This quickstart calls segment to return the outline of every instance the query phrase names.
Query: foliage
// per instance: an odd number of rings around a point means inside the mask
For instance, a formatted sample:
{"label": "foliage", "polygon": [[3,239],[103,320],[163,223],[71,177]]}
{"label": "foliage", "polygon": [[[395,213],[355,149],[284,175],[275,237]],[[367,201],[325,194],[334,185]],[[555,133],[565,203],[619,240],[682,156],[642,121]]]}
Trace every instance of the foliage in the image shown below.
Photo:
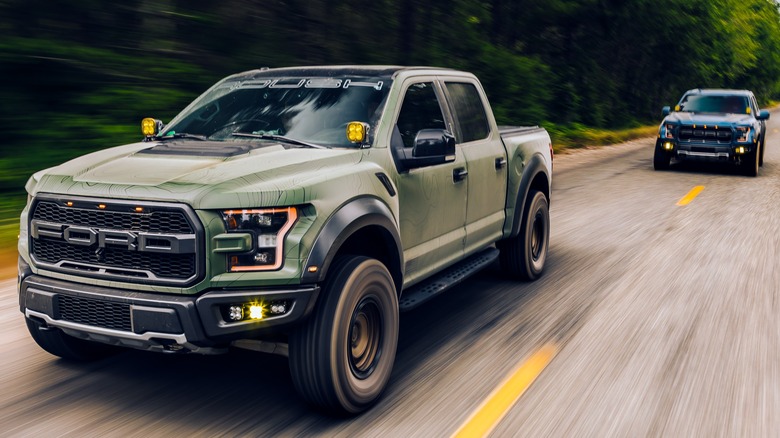
{"label": "foliage", "polygon": [[578,145],[604,138],[606,130],[657,122],[661,106],[674,103],[685,90],[697,87],[751,88],[763,102],[780,97],[780,14],[775,0],[424,0],[221,0],[128,0],[121,2],[46,0],[0,0],[0,124],[5,140],[0,152],[0,193],[14,199],[24,196],[21,190],[27,177],[33,172],[92,150],[139,140],[139,119],[149,116],[167,120],[217,79],[238,71],[267,66],[326,64],[385,64],[441,66],[471,70],[483,80],[499,124],[545,124],[560,144]]}

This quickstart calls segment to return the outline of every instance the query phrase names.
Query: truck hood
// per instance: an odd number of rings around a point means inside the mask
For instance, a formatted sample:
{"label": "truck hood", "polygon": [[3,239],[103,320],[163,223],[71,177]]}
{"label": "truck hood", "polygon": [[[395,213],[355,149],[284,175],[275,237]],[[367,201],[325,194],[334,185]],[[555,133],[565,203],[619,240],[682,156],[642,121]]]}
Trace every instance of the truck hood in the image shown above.
{"label": "truck hood", "polygon": [[[286,148],[279,144],[266,144],[261,147],[254,146],[229,153],[206,154],[193,152],[194,148],[172,153],[148,153],[155,146],[148,143],[136,143],[103,150],[80,157],[36,175],[35,193],[41,192],[76,196],[184,202],[196,208],[232,208],[238,205],[268,206],[306,202],[301,195],[309,187],[342,169],[348,169],[361,162],[362,155],[361,149],[328,149]],[[247,202],[247,196],[255,199]]]}
{"label": "truck hood", "polygon": [[748,114],[722,114],[704,113],[682,112],[675,112],[666,117],[665,122],[678,123],[685,125],[701,124],[703,125],[708,124],[722,126],[732,126],[743,125],[741,126],[751,125],[755,120],[753,116]]}

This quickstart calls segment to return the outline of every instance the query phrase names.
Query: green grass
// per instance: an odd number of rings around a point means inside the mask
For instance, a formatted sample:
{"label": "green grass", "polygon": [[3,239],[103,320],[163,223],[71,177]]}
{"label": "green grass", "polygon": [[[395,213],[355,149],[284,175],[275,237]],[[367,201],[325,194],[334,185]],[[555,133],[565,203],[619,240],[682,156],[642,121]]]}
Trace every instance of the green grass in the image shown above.
{"label": "green grass", "polygon": [[616,144],[638,138],[655,136],[657,132],[657,126],[644,126],[618,130],[597,129],[578,124],[573,124],[564,126],[552,124],[543,124],[551,135],[554,151],[557,153],[569,149]]}

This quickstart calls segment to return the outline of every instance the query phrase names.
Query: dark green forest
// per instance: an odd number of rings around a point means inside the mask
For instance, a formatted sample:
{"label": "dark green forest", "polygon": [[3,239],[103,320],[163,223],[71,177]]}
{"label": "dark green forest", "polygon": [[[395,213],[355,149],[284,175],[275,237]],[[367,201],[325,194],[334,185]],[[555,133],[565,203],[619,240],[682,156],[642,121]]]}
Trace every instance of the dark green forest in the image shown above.
{"label": "dark green forest", "polygon": [[0,193],[19,194],[27,177],[34,171],[88,151],[138,140],[140,118],[152,116],[166,121],[215,81],[234,72],[263,67],[324,64],[388,64],[441,66],[473,71],[481,78],[501,124],[541,124],[556,132],[585,127],[615,129],[658,123],[661,105],[673,104],[684,90],[697,87],[751,88],[763,103],[780,96],[780,16],[775,0],[377,0],[370,2],[351,0],[128,0],[117,2],[94,0],[0,0],[0,127],[4,136],[0,156]]}

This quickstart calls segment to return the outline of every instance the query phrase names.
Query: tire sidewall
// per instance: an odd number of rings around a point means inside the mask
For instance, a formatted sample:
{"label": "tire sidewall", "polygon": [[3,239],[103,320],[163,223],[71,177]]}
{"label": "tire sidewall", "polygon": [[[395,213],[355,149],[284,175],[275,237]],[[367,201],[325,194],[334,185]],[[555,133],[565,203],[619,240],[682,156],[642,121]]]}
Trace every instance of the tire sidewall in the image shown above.
{"label": "tire sidewall", "polygon": [[[550,226],[549,208],[547,200],[543,193],[539,192],[535,192],[530,202],[525,219],[524,228],[523,249],[527,263],[527,267],[529,278],[534,279],[540,276],[544,269],[549,244]],[[543,230],[542,233],[540,253],[538,258],[534,260],[532,240],[534,233],[534,224],[537,219],[542,221]]]}
{"label": "tire sidewall", "polygon": [[[345,263],[335,282],[328,288],[324,311],[326,319],[330,319],[330,323],[325,325],[329,330],[329,342],[328,367],[335,394],[341,406],[349,413],[358,413],[374,402],[381,394],[389,379],[395,358],[399,325],[398,302],[392,278],[386,267],[380,261],[363,257],[357,257]],[[362,379],[355,375],[350,365],[349,354],[350,350],[349,337],[353,313],[364,299],[372,300],[379,306],[382,317],[379,349],[374,368],[368,376]]]}

